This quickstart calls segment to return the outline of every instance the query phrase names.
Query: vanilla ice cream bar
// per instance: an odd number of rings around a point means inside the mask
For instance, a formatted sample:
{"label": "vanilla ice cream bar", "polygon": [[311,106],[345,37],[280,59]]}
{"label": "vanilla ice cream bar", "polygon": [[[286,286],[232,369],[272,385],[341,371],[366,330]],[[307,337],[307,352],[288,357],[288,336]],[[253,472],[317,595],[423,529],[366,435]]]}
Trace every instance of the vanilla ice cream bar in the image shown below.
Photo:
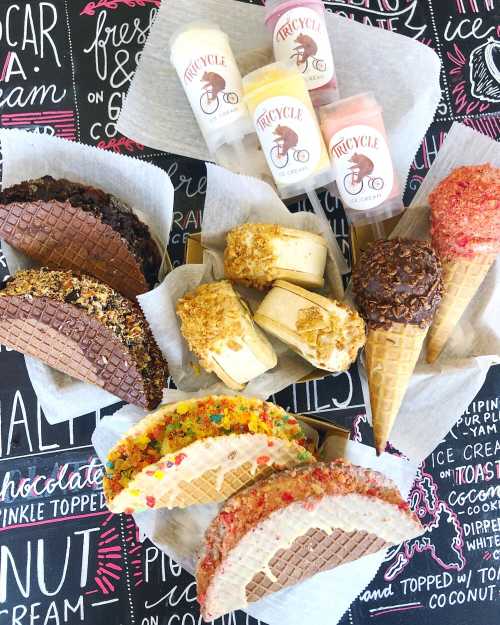
{"label": "vanilla ice cream bar", "polygon": [[330,371],[344,371],[355,361],[358,351],[365,344],[365,328],[364,323],[358,313],[346,305],[325,297],[284,281],[278,280],[262,302],[255,315],[255,321],[266,331],[280,339],[316,367]]}
{"label": "vanilla ice cream bar", "polygon": [[200,364],[206,371],[215,373],[230,389],[241,390],[246,383],[277,365],[277,357],[270,343],[254,324],[249,309],[227,280],[202,285],[179,300],[177,304],[177,313],[181,321],[181,331],[190,348],[197,356]]}
{"label": "vanilla ice cream bar", "polygon": [[224,261],[226,277],[235,282],[260,289],[270,287],[275,280],[282,279],[307,287],[317,288],[323,286],[327,254],[327,244],[323,237],[309,232],[287,228],[272,224],[245,224],[236,228],[228,233]]}

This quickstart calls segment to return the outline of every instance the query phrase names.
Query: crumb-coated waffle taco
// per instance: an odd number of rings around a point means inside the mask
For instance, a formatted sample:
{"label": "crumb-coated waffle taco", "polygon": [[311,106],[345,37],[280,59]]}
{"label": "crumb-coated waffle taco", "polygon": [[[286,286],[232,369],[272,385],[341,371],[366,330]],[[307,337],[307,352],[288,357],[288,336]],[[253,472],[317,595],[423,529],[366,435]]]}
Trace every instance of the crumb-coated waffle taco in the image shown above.
{"label": "crumb-coated waffle taco", "polygon": [[127,205],[117,198],[99,189],[71,181],[45,176],[39,179],[26,181],[3,190],[0,194],[0,237],[14,247],[45,266],[82,272],[96,277],[127,297],[132,298],[151,289],[156,283],[161,263],[161,256],[148,228]]}
{"label": "crumb-coated waffle taco", "polygon": [[225,276],[235,282],[260,289],[269,288],[276,279],[283,279],[307,287],[317,288],[323,286],[327,254],[327,244],[322,236],[302,230],[293,229],[273,224],[244,224],[228,232],[224,260]]}
{"label": "crumb-coated waffle taco", "polygon": [[141,310],[138,306],[95,278],[66,271],[53,271],[45,269],[34,269],[19,272],[0,289],[0,343],[23,353],[36,357],[50,366],[83,381],[97,385],[129,403],[148,409],[154,409],[161,401],[168,371],[164,360]]}
{"label": "crumb-coated waffle taco", "polygon": [[247,605],[283,588],[301,582],[315,574],[335,567],[420,535],[424,529],[402,498],[395,484],[378,472],[355,466],[343,460],[328,463],[318,463],[280,472],[258,482],[237,493],[226,502],[207,530],[196,572],[198,595],[202,615],[207,622],[233,610],[244,609]]}
{"label": "crumb-coated waffle taco", "polygon": [[311,451],[313,447],[296,418],[274,404],[253,398],[222,396],[209,396],[204,398],[192,399],[163,406],[130,429],[108,454],[104,487],[108,508],[114,512],[132,512],[149,508],[171,508],[222,501],[241,488],[278,468],[285,468],[315,461]]}
{"label": "crumb-coated waffle taco", "polygon": [[358,352],[366,342],[365,325],[358,313],[347,305],[278,279],[261,303],[254,316],[254,321],[266,331],[281,340],[317,368],[334,372],[346,371],[356,359]]}
{"label": "crumb-coated waffle taco", "polygon": [[254,324],[250,310],[227,280],[224,280],[201,285],[193,291],[185,294],[177,303],[176,311],[181,321],[181,331],[190,348],[197,356],[202,367],[209,372],[213,372],[231,389],[242,390],[246,383],[276,366],[277,358],[273,348],[265,336]]}

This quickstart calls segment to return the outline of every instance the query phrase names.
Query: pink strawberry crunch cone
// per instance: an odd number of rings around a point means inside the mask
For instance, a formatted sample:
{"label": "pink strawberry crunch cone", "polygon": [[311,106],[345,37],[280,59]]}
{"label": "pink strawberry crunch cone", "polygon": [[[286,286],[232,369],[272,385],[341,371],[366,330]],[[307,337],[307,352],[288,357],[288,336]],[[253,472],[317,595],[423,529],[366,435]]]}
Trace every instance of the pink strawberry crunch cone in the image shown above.
{"label": "pink strawberry crunch cone", "polygon": [[430,195],[432,242],[442,261],[443,271],[444,295],[429,332],[427,348],[427,360],[431,363],[437,359],[469,303],[476,293],[500,251],[500,168],[487,164],[473,166],[465,166],[456,169],[440,183]]}

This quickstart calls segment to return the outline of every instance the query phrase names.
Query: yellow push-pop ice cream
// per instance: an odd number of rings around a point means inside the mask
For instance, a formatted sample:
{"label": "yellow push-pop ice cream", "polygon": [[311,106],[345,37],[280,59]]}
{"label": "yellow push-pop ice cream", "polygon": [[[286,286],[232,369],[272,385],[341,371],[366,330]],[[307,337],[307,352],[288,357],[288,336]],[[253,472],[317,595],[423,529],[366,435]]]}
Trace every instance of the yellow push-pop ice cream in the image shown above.
{"label": "yellow push-pop ice cream", "polygon": [[243,78],[244,99],[251,116],[265,156],[281,197],[286,198],[295,196],[327,184],[333,178],[329,158],[304,78],[295,70],[281,63],[274,63],[254,71]]}

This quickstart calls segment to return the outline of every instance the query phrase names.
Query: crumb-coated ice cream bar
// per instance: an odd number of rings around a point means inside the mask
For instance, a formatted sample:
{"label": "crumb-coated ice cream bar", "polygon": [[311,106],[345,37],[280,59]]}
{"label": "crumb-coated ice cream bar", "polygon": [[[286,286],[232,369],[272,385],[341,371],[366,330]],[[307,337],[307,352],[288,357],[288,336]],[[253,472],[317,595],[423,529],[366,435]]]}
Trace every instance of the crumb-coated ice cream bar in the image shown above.
{"label": "crumb-coated ice cream bar", "polygon": [[261,303],[253,318],[259,326],[288,345],[317,368],[334,372],[347,370],[356,359],[358,351],[365,344],[365,325],[358,313],[346,305],[285,281],[278,280]]}
{"label": "crumb-coated ice cream bar", "polygon": [[161,401],[168,373],[167,366],[156,344],[146,320],[138,305],[127,299],[106,285],[89,276],[75,274],[70,271],[52,271],[45,269],[20,271],[0,289],[0,343],[18,351],[35,357],[52,367],[80,380],[97,385],[129,403],[148,409],[155,408]]}
{"label": "crumb-coated ice cream bar", "polygon": [[246,383],[277,365],[277,357],[270,343],[254,324],[250,310],[233,288],[229,281],[222,281],[203,284],[193,291],[188,293],[177,302],[176,310],[181,322],[181,331],[190,348],[197,356],[200,364],[206,371],[215,373],[230,389],[241,390]]}
{"label": "crumb-coated ice cream bar", "polygon": [[316,463],[279,472],[257,482],[228,499],[207,530],[196,572],[198,599],[204,619],[208,622],[236,609],[244,609],[247,605],[281,589],[301,582],[316,574],[418,536],[423,532],[422,525],[402,497],[394,483],[378,472],[352,465],[346,461],[339,460],[329,463]]}
{"label": "crumb-coated ice cream bar", "polygon": [[127,205],[116,197],[96,188],[75,182],[45,176],[39,179],[25,181],[4,190],[0,193],[0,237],[41,264],[56,269],[68,269],[89,274],[104,282],[127,297],[132,298],[151,289],[156,283],[161,263],[161,255],[149,229]]}
{"label": "crumb-coated ice cream bar", "polygon": [[316,234],[272,224],[243,224],[228,233],[224,258],[225,276],[235,282],[259,289],[269,288],[276,279],[283,279],[306,287],[319,288],[324,285],[324,275],[327,257],[327,245],[324,238]]}

